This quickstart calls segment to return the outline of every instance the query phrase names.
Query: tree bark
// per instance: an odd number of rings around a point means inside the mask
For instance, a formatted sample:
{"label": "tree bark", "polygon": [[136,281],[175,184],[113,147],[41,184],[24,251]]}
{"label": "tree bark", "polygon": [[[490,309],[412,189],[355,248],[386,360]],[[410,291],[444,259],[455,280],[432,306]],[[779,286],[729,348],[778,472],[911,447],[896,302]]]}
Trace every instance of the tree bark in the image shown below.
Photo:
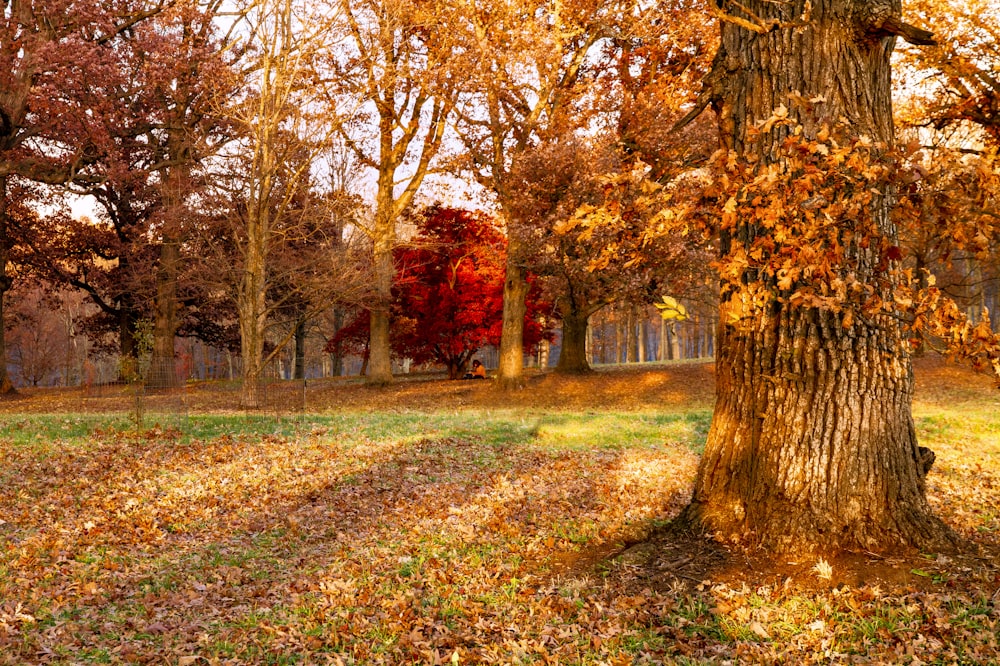
{"label": "tree bark", "polygon": [[[680,519],[714,533],[720,540],[784,552],[884,551],[909,546],[932,549],[950,547],[956,538],[931,512],[925,497],[925,455],[917,445],[911,411],[913,385],[910,362],[899,326],[892,316],[851,326],[841,313],[774,300],[762,307],[742,298],[740,288],[723,288],[717,337],[717,403],[691,502]],[[851,0],[796,0],[786,3],[750,0],[721,5],[737,19],[722,21],[722,41],[708,84],[725,148],[762,165],[779,161],[779,146],[790,130],[780,127],[757,134],[747,131],[764,123],[781,104],[796,114],[792,93],[816,102],[827,119],[847,118],[853,131],[890,145],[893,137],[889,60],[895,39],[882,28],[885,11],[898,17],[900,4]],[[890,196],[876,196],[871,213],[887,237],[895,235],[889,216]],[[746,221],[739,237],[723,239],[722,248],[767,232]],[[808,136],[818,129],[814,118],[796,118]],[[762,29],[750,30],[740,23],[753,19]]]}
{"label": "tree bark", "polygon": [[622,357],[622,346],[625,336],[625,328],[622,322],[623,314],[620,302],[615,308],[615,363],[616,365],[623,362]]}
{"label": "tree bark", "polygon": [[152,349],[150,364],[145,382],[152,388],[165,388],[175,386],[177,382],[174,367],[174,339],[177,326],[177,278],[180,259],[179,243],[171,238],[165,238],[161,241],[159,264],[157,272]]}
{"label": "tree bark", "polygon": [[645,309],[638,306],[635,306],[636,319],[637,357],[638,363],[644,363],[646,359],[647,326],[647,319]]}
{"label": "tree bark", "polygon": [[160,250],[159,266],[157,273],[152,353],[146,384],[154,388],[170,388],[179,385],[175,364],[175,337],[178,326],[178,282],[181,265],[181,230],[184,216],[184,197],[187,184],[189,167],[184,163],[190,156],[184,138],[172,131],[167,140],[167,151],[170,158],[180,163],[177,167],[167,168],[163,174],[163,185],[161,189],[164,224]]}
{"label": "tree bark", "polygon": [[392,252],[395,239],[395,219],[377,222],[374,241],[375,301],[370,310],[370,333],[367,383],[374,385],[384,385],[392,382],[391,357],[390,320],[389,310],[392,296],[392,285],[394,274],[394,265]]}
{"label": "tree bark", "polygon": [[524,352],[523,343],[524,318],[527,312],[526,299],[528,287],[524,268],[518,264],[516,248],[512,242],[508,252],[503,297],[502,329],[497,372],[497,386],[502,390],[517,389],[523,387]]}
{"label": "tree bark", "polygon": [[574,308],[562,313],[562,344],[556,368],[557,372],[573,373],[586,372],[591,369],[587,356],[586,348],[589,314]]}
{"label": "tree bark", "polygon": [[301,320],[296,323],[294,334],[294,352],[295,356],[294,363],[293,378],[300,381],[305,379],[306,361],[305,362],[306,340],[306,320]]}
{"label": "tree bark", "polygon": [[261,206],[257,212],[250,212],[247,224],[247,240],[245,249],[244,268],[237,298],[238,319],[241,339],[242,377],[241,408],[249,410],[263,408],[261,386],[263,375],[264,338],[267,318],[266,295],[267,239],[270,223],[267,211]]}

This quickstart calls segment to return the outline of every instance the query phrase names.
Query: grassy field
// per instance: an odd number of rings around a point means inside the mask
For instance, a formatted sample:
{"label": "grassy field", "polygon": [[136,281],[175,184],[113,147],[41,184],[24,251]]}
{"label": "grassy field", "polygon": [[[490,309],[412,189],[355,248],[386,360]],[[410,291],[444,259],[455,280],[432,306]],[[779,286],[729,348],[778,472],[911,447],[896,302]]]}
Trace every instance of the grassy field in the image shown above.
{"label": "grassy field", "polygon": [[503,396],[481,382],[408,382],[378,390],[356,385],[329,386],[314,412],[283,420],[232,414],[212,391],[194,392],[189,416],[169,426],[135,429],[126,419],[101,417],[98,405],[72,413],[52,409],[66,403],[66,393],[37,392],[0,407],[0,664],[401,664],[1000,663],[1000,559],[1000,395],[988,382],[933,359],[920,363],[914,412],[921,441],[939,455],[928,481],[931,502],[942,517],[971,542],[963,554],[909,553],[796,562],[727,553],[707,542],[663,529],[686,501],[711,414],[711,365],[693,364],[601,372],[585,377],[535,376],[526,391]]}

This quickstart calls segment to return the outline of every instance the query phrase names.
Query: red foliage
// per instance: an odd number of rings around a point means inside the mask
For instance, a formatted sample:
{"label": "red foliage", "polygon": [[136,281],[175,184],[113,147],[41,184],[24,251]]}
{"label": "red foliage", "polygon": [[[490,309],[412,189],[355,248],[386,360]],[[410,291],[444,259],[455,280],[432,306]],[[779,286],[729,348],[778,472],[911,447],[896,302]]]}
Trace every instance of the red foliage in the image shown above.
{"label": "red foliage", "polygon": [[[411,244],[396,251],[396,274],[392,312],[392,345],[394,354],[420,363],[433,362],[447,366],[451,378],[456,378],[481,347],[499,344],[502,324],[504,269],[508,242],[491,217],[482,213],[439,206],[433,206],[416,215],[414,221],[419,231]],[[551,338],[551,330],[544,315],[552,307],[540,298],[539,291],[534,285],[529,293],[524,339],[525,350],[531,350],[543,340]],[[342,329],[326,346],[331,350],[338,342],[362,354],[367,336],[368,312],[361,310],[355,319]]]}

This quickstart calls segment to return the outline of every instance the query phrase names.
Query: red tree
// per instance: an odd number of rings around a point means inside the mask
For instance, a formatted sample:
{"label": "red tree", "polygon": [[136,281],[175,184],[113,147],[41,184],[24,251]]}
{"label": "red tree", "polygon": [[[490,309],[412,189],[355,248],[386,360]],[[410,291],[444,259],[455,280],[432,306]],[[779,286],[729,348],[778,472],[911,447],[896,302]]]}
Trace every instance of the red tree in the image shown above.
{"label": "red tree", "polygon": [[[477,351],[483,346],[499,344],[502,326],[503,288],[507,241],[491,217],[481,213],[432,205],[412,219],[419,232],[409,246],[397,250],[392,312],[392,348],[395,356],[409,358],[418,363],[435,362],[448,367],[449,378],[457,378]],[[534,287],[529,291],[524,340],[525,349],[530,350],[552,335],[544,313],[552,308],[540,298],[538,289]],[[328,347],[339,341],[349,342],[362,334],[367,315],[362,311],[358,319],[344,328]]]}

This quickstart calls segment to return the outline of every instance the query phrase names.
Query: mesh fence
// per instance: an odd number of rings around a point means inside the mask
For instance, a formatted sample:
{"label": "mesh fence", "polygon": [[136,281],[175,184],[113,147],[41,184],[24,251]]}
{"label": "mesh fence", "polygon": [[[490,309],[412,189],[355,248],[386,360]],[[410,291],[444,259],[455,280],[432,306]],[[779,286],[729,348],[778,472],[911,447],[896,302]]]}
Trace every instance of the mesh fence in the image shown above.
{"label": "mesh fence", "polygon": [[[191,413],[240,413],[255,417],[287,418],[326,409],[331,401],[331,394],[346,385],[364,382],[362,360],[355,358],[346,359],[336,370],[322,357],[308,357],[299,368],[287,360],[277,360],[266,365],[257,382],[248,387],[240,377],[242,370],[238,358],[227,362],[227,372],[209,376],[179,359],[165,364],[147,363],[141,368],[128,367],[116,359],[88,362],[80,372],[80,386],[61,389],[68,397],[67,408],[82,412],[101,413],[113,418],[127,419],[144,428],[179,426],[187,421]],[[414,366],[407,362],[394,363],[393,372],[398,382],[446,375],[440,367]],[[495,350],[487,349],[477,356],[489,368],[496,367]]]}
{"label": "mesh fence", "polygon": [[183,363],[152,364],[140,369],[124,367],[116,360],[93,364],[83,370],[80,387],[68,389],[70,406],[78,411],[103,414],[113,418],[128,419],[143,427],[180,425],[187,420],[192,410],[199,411],[241,413],[253,416],[285,417],[303,413],[318,406],[309,396],[339,383],[361,380],[345,377],[330,378],[315,375],[307,379],[287,379],[290,372],[288,365],[277,362],[266,365],[259,380],[249,387],[239,378],[240,367],[235,365],[236,379],[199,379],[186,372]]}

